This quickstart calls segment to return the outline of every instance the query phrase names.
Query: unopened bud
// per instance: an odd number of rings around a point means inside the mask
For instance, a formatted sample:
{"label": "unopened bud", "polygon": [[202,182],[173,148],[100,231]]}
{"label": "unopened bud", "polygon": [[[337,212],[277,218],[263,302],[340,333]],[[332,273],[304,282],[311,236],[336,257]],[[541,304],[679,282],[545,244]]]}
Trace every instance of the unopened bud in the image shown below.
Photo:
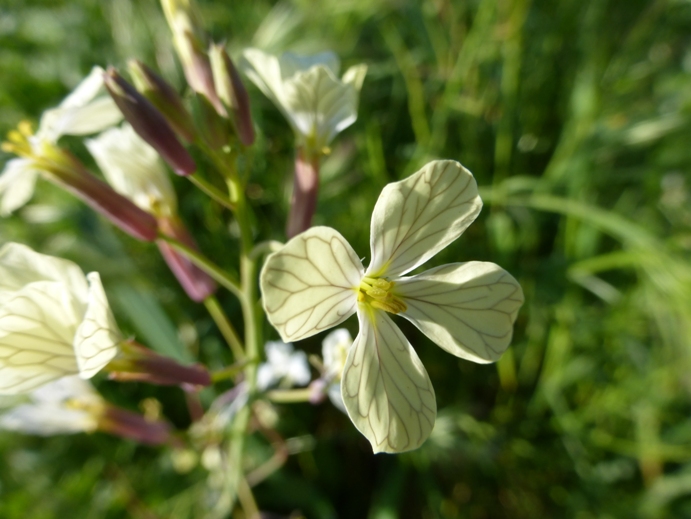
{"label": "unopened bud", "polygon": [[[192,263],[188,258],[180,253],[165,241],[158,239],[157,244],[164,259],[184,290],[193,301],[201,302],[216,291],[217,285],[213,279],[205,272]],[[159,228],[161,233],[183,243],[192,249],[197,250],[197,244],[179,219],[174,217],[159,218]]]}
{"label": "unopened bud", "polygon": [[63,167],[50,171],[52,180],[82,200],[93,209],[106,217],[115,225],[135,238],[146,241],[152,241],[157,237],[158,225],[154,217],[114,190],[106,183],[88,172],[77,158],[63,150],[55,150],[63,155],[63,159],[66,163],[70,163],[71,167]]}
{"label": "unopened bud", "polygon": [[109,68],[104,75],[105,86],[126,119],[141,138],[153,147],[178,175],[185,176],[195,172],[196,166],[191,156],[177,138],[174,132],[160,111],[131,85],[121,77],[115,69]]}
{"label": "unopened bud", "polygon": [[250,111],[249,97],[238,73],[224,46],[220,44],[212,44],[209,53],[213,74],[215,89],[218,96],[224,104],[240,141],[247,146],[251,145],[254,141],[255,136]]}
{"label": "unopened bud", "polygon": [[173,87],[147,66],[138,60],[130,60],[128,66],[135,86],[166,118],[176,132],[189,143],[193,143],[195,136],[194,124],[191,116],[184,106],[181,97]]}
{"label": "unopened bud", "polygon": [[119,355],[108,364],[106,368],[109,372],[111,379],[122,381],[141,381],[161,385],[175,385],[190,384],[196,386],[207,386],[211,384],[211,379],[207,369],[200,365],[184,366],[174,360],[159,354],[132,341],[126,341],[122,343]]}
{"label": "unopened bud", "polygon": [[174,44],[182,64],[185,76],[189,84],[194,91],[206,97],[219,114],[224,115],[225,110],[215,91],[214,82],[209,59],[206,53],[206,37],[195,4],[192,0],[161,0],[162,6],[169,26],[173,34]]}
{"label": "unopened bud", "polygon": [[154,445],[160,445],[169,442],[171,428],[167,423],[159,420],[150,420],[139,414],[112,405],[108,405],[99,419],[98,424],[98,430],[121,437],[131,439],[143,444]]}
{"label": "unopened bud", "polygon": [[233,131],[230,122],[223,116],[219,115],[217,111],[205,96],[197,94],[192,98],[192,110],[194,119],[202,137],[208,146],[217,150],[222,148],[228,144]]}

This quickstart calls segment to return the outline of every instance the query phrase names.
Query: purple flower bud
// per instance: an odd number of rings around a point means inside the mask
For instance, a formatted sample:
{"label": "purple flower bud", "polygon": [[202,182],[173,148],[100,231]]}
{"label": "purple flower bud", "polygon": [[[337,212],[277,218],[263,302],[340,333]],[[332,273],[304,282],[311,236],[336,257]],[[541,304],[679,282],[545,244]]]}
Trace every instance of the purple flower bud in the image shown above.
{"label": "purple flower bud", "polygon": [[[200,302],[216,291],[218,285],[207,273],[200,269],[184,256],[163,240],[158,240],[157,244],[163,257],[187,294],[193,301]],[[182,223],[177,217],[159,218],[159,226],[161,233],[177,240],[191,248],[197,250],[197,246],[194,240]]]}
{"label": "purple flower bud", "polygon": [[247,146],[253,144],[255,137],[251,116],[249,97],[236,68],[222,44],[212,44],[209,53],[213,74],[216,93],[226,107],[240,141]]}
{"label": "purple flower bud", "polygon": [[195,131],[193,121],[191,116],[184,106],[181,98],[178,93],[173,87],[146,65],[137,60],[132,60],[127,64],[135,86],[166,118],[175,131],[190,144],[195,140]]}
{"label": "purple flower bud", "polygon": [[63,166],[51,169],[51,179],[56,183],[82,200],[93,209],[106,217],[115,225],[135,238],[146,241],[152,241],[157,237],[158,225],[155,218],[147,212],[141,209],[128,199],[114,191],[108,184],[89,173],[75,157],[63,150],[57,150],[56,153],[61,153],[60,162]]}
{"label": "purple flower bud", "polygon": [[151,145],[172,168],[177,175],[185,176],[196,172],[196,166],[191,156],[177,138],[174,132],[160,111],[131,85],[120,76],[116,70],[111,67],[104,75],[105,86],[124,116],[141,138]]}
{"label": "purple flower bud", "polygon": [[287,237],[291,238],[311,227],[312,218],[316,208],[319,183],[319,155],[309,157],[303,148],[298,148],[295,165],[293,194],[292,196],[290,210],[287,227]]}
{"label": "purple flower bud", "polygon": [[117,407],[108,405],[99,420],[98,425],[98,430],[149,445],[159,445],[167,443],[170,439],[170,434],[171,428],[167,423],[156,420],[149,420],[140,414]]}

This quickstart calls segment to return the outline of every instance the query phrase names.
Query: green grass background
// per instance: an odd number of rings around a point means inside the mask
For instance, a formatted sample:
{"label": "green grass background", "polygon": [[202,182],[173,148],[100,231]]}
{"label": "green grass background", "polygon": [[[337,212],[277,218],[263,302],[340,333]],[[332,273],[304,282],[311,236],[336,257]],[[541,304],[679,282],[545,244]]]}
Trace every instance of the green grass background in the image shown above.
{"label": "green grass background", "polygon": [[[691,518],[691,53],[691,2],[685,0],[323,0],[200,2],[208,30],[216,40],[226,39],[233,56],[250,44],[272,51],[316,52],[333,48],[347,65],[368,63],[357,122],[339,136],[324,166],[316,223],[336,227],[363,257],[368,253],[369,216],[381,188],[435,158],[457,159],[475,173],[486,206],[475,225],[426,266],[480,259],[499,263],[521,282],[526,296],[511,348],[497,365],[478,365],[452,358],[405,323],[401,324],[429,372],[437,394],[439,414],[433,435],[420,450],[399,456],[375,455],[347,418],[328,404],[279,406],[277,429],[294,451],[283,468],[254,489],[261,508],[283,517],[378,519],[411,518]],[[203,518],[206,472],[198,466],[181,474],[169,450],[145,448],[101,434],[43,439],[0,432],[0,518]],[[181,88],[181,74],[156,0],[0,0],[0,131],[4,134],[21,119],[37,120],[43,110],[54,105],[96,64],[123,67],[130,56],[144,60]],[[198,355],[214,369],[231,360],[205,310],[188,301],[152,246],[127,238],[74,199],[44,181],[30,205],[0,223],[0,242],[17,241],[76,261],[86,270],[100,270],[121,327],[152,347],[179,355]],[[248,85],[259,136],[254,152],[251,194],[259,239],[282,239],[293,162],[293,140],[286,122],[258,89]],[[232,220],[183,180],[175,178],[183,214],[205,253],[230,270],[236,267],[237,241]],[[159,399],[166,415],[181,429],[190,425],[179,390],[96,380],[99,389],[110,399],[134,410],[147,398]],[[256,434],[249,445],[249,461],[266,459],[271,453],[268,441]],[[219,298],[240,329],[238,306],[227,293]],[[321,336],[299,343],[308,353],[320,353]],[[66,140],[87,161],[78,140]]]}

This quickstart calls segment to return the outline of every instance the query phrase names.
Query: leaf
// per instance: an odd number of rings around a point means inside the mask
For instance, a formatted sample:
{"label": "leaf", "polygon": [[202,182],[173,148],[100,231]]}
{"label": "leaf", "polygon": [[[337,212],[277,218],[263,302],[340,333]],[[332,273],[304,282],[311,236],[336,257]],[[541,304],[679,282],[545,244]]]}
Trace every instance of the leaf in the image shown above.
{"label": "leaf", "polygon": [[0,394],[15,394],[28,392],[50,381],[79,372],[72,343],[77,323],[74,318],[72,309],[75,305],[61,283],[43,281],[30,284],[18,291],[0,307]]}
{"label": "leaf", "polygon": [[484,363],[496,361],[510,344],[515,320],[519,309],[524,300],[521,287],[510,274],[495,264],[483,262],[470,262],[449,264],[429,270],[419,275],[397,281],[394,290],[405,302],[408,309],[400,314],[410,321],[434,342],[453,355],[475,362]]}
{"label": "leaf", "polygon": [[349,416],[360,432],[368,438],[375,452],[402,452],[417,448],[427,439],[433,428],[436,415],[436,402],[433,388],[426,371],[412,347],[400,330],[384,312],[361,306],[358,312],[360,330],[348,355],[342,381],[342,396]]}
{"label": "leaf", "polygon": [[80,376],[85,379],[91,378],[108,364],[118,354],[118,346],[123,339],[112,314],[98,273],[93,272],[86,275],[90,285],[87,309],[82,322],[77,329],[74,339],[74,352],[77,358]]}
{"label": "leaf", "polygon": [[261,272],[260,281],[265,311],[270,322],[278,331],[284,342],[300,340],[341,323],[356,311],[357,292],[362,276],[363,268],[359,259],[347,241],[336,231],[327,227],[314,227],[292,239],[279,251],[269,256]]}
{"label": "leaf", "polygon": [[477,186],[472,174],[457,161],[432,161],[420,170],[404,180],[389,184],[384,188],[376,204],[372,215],[370,239],[372,258],[366,275],[393,277],[407,273],[425,262],[460,236],[479,214],[482,204],[477,192]]}

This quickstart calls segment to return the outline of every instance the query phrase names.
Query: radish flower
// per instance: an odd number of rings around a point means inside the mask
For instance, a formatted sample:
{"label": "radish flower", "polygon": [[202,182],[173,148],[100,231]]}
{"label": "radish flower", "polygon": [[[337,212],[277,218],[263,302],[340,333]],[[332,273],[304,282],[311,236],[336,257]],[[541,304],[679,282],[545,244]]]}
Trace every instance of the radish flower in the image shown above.
{"label": "radish flower", "polygon": [[347,355],[341,383],[342,397],[349,416],[357,428],[368,438],[375,452],[402,452],[419,447],[431,433],[436,415],[435,394],[428,375],[413,348],[388,314],[400,314],[438,345],[455,356],[480,363],[497,361],[510,343],[515,319],[523,300],[522,288],[510,274],[493,263],[481,262],[451,263],[409,277],[404,275],[420,266],[460,236],[476,218],[482,207],[473,175],[456,161],[433,161],[407,179],[386,185],[375,206],[371,223],[371,261],[368,269],[364,268],[359,257],[340,233],[330,227],[314,227],[290,240],[281,250],[269,256],[261,274],[261,288],[267,317],[285,342],[303,339],[335,326],[357,312],[360,330]]}
{"label": "radish flower", "polygon": [[66,376],[77,375],[84,379],[91,378],[102,369],[116,356],[122,337],[109,307],[99,274],[95,272],[85,275],[77,265],[70,261],[37,253],[24,245],[9,243],[0,250],[0,394],[15,394],[29,392],[42,385]]}

